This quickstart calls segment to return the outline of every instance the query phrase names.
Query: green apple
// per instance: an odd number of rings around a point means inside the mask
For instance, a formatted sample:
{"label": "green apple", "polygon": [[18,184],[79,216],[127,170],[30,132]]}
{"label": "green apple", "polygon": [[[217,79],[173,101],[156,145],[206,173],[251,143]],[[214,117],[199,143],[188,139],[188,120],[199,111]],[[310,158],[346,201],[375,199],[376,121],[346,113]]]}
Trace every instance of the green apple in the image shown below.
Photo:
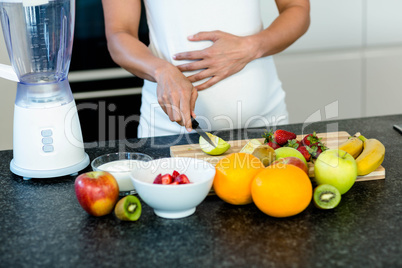
{"label": "green apple", "polygon": [[230,148],[230,144],[225,141],[221,138],[210,133],[206,132],[206,133],[214,144],[217,146],[215,147],[210,144],[201,136],[200,135],[199,142],[199,143],[201,150],[207,154],[212,155],[220,155],[224,153]]}
{"label": "green apple", "polygon": [[340,194],[346,193],[353,185],[357,177],[357,165],[355,160],[352,155],[342,150],[336,149],[330,149],[321,153],[317,159],[314,166],[315,181],[316,181],[318,185],[325,184],[329,184],[335,187],[339,190]]}
{"label": "green apple", "polygon": [[306,160],[304,156],[299,151],[294,148],[290,147],[281,147],[275,150],[276,160],[287,157],[296,157],[302,160],[305,164],[308,169],[308,165]]}

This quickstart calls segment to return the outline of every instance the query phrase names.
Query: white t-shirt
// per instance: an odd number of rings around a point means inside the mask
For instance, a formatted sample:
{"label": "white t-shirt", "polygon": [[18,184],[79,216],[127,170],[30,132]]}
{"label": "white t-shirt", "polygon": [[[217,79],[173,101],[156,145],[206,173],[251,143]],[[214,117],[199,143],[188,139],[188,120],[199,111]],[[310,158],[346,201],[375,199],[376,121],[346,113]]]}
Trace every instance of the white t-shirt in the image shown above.
{"label": "white t-shirt", "polygon": [[[188,61],[176,61],[172,58],[175,53],[204,49],[212,45],[212,41],[200,41],[194,42],[188,41],[187,37],[202,31],[211,31],[218,30],[240,36],[246,36],[260,32],[263,28],[260,12],[260,0],[145,0],[147,18],[150,35],[150,43],[149,47],[153,54],[176,65],[184,64]],[[244,69],[207,89],[200,91],[196,103],[195,111],[198,121],[202,127],[208,130],[217,130],[252,127],[267,127],[275,125],[288,123],[288,115],[285,102],[285,93],[278,77],[272,57],[265,57],[250,62]],[[142,99],[140,123],[138,130],[138,137],[159,136],[186,133],[186,129],[175,122],[171,122],[158,104],[156,90],[156,83],[145,80],[142,92]],[[188,76],[196,72],[188,72],[184,74]],[[202,80],[193,85],[202,84]]]}

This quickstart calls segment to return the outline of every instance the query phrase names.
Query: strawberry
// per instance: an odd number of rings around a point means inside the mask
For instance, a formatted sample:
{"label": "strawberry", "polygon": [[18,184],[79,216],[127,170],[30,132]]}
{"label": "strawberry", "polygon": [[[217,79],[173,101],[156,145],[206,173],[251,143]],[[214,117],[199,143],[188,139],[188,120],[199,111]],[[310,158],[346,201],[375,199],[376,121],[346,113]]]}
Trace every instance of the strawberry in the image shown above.
{"label": "strawberry", "polygon": [[313,158],[317,158],[322,152],[328,149],[323,143],[319,142],[311,146],[311,154]]}
{"label": "strawberry", "polygon": [[287,144],[284,145],[287,147],[291,147],[297,149],[301,144],[301,142],[296,139],[291,139],[293,140],[289,140]]}
{"label": "strawberry", "polygon": [[316,132],[311,133],[313,134],[309,134],[305,136],[302,140],[302,144],[306,146],[311,146],[319,142],[320,142],[321,138],[318,138],[316,134]]}
{"label": "strawberry", "polygon": [[282,147],[276,143],[273,138],[273,133],[271,129],[269,132],[265,132],[262,136],[264,139],[265,137],[264,144],[265,144],[269,146],[275,150],[276,149]]}
{"label": "strawberry", "polygon": [[282,146],[278,145],[275,141],[271,141],[267,143],[266,144],[275,150],[276,149],[280,148]]}
{"label": "strawberry", "polygon": [[307,146],[300,146],[296,149],[301,153],[302,153],[302,154],[308,163],[310,161],[311,157],[310,151],[311,149]]}
{"label": "strawberry", "polygon": [[153,183],[156,184],[163,184],[167,185],[169,184],[174,185],[191,183],[190,182],[188,178],[185,174],[180,174],[178,171],[174,170],[172,174],[173,175],[167,174],[163,174],[165,175],[160,174],[156,177]]}
{"label": "strawberry", "polygon": [[162,174],[161,174],[157,175],[157,176],[154,181],[153,183],[156,184],[162,184],[162,179],[161,181],[162,177]]}
{"label": "strawberry", "polygon": [[155,184],[162,184],[162,174],[160,174],[157,176],[156,177],[154,181]]}
{"label": "strawberry", "polygon": [[174,170],[172,174],[173,179],[180,175],[180,173],[178,171]]}
{"label": "strawberry", "polygon": [[273,141],[273,133],[271,129],[268,133],[268,131],[263,133],[262,137],[265,138],[264,143],[265,144],[266,144],[271,141]]}
{"label": "strawberry", "polygon": [[188,178],[185,174],[181,174],[179,175],[175,178],[174,182],[177,182],[179,184],[185,184],[190,183],[189,179]]}
{"label": "strawberry", "polygon": [[163,174],[161,178],[162,184],[169,184],[173,182],[173,178],[172,175],[168,174]]}
{"label": "strawberry", "polygon": [[281,146],[285,145],[289,140],[296,139],[296,134],[285,130],[279,129],[274,132],[273,137],[274,141]]}

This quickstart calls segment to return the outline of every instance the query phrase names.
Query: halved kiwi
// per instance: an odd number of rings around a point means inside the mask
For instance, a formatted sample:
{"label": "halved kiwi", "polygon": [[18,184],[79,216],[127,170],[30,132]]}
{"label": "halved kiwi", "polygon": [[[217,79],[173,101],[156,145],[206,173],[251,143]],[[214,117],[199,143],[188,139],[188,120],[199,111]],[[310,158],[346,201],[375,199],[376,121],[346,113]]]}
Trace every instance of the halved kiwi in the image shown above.
{"label": "halved kiwi", "polygon": [[117,218],[124,221],[134,221],[138,220],[141,214],[142,209],[140,201],[137,197],[132,195],[128,195],[118,201],[115,207],[114,211]]}
{"label": "halved kiwi", "polygon": [[341,199],[341,195],[338,189],[335,187],[331,185],[327,184],[322,184],[318,186],[314,189],[314,191],[313,198],[315,206],[321,209],[332,209],[334,208],[340,203]]}

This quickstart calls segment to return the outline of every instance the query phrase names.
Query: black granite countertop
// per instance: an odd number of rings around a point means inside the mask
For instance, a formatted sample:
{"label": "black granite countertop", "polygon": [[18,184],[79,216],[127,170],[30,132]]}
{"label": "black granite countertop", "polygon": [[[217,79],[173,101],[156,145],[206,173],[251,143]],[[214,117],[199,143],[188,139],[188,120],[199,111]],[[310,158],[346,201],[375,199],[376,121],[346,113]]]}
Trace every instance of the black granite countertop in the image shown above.
{"label": "black granite countertop", "polygon": [[[386,155],[383,164],[386,170],[386,180],[358,182],[343,196],[340,204],[336,209],[329,211],[318,210],[312,204],[299,215],[281,219],[269,217],[258,210],[255,205],[235,206],[225,203],[215,196],[208,196],[192,216],[182,219],[170,220],[157,217],[150,208],[143,203],[143,213],[138,222],[120,222],[112,214],[97,218],[89,215],[79,206],[74,193],[74,177],[69,176],[51,179],[34,179],[26,181],[10,172],[9,163],[12,158],[12,151],[0,151],[0,267],[234,267],[402,267],[402,136],[392,128],[393,124],[402,123],[402,115],[390,116],[322,122],[310,124],[295,124],[280,127],[299,134],[313,132],[347,131],[351,134],[361,132],[364,136],[380,139],[386,147]],[[197,141],[197,134],[179,137],[173,136],[153,139],[87,144],[87,152],[91,159],[105,153],[119,151],[132,151],[143,152],[157,158],[169,156],[169,144],[183,144]],[[247,131],[223,131],[216,134],[227,140],[262,137],[263,129],[254,129]]]}

